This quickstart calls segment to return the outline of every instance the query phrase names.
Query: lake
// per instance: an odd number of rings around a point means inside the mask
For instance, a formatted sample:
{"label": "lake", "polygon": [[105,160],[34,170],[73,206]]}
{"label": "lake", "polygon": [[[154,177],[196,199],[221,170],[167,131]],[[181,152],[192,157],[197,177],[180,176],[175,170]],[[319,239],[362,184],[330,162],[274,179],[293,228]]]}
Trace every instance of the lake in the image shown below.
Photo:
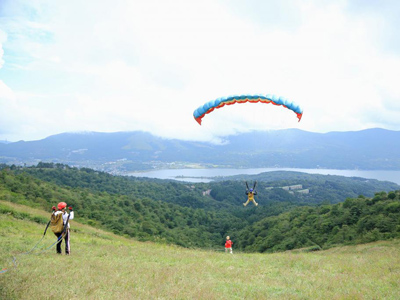
{"label": "lake", "polygon": [[383,181],[390,181],[400,185],[400,171],[382,170],[346,170],[324,169],[310,169],[288,168],[260,168],[238,169],[230,169],[217,168],[213,169],[167,169],[142,172],[136,172],[127,174],[130,176],[163,179],[171,179],[188,182],[208,182],[212,181],[212,177],[240,175],[242,174],[247,175],[256,175],[264,172],[279,171],[289,171],[302,172],[310,174],[337,175],[348,177],[360,177],[370,179],[375,179]]}

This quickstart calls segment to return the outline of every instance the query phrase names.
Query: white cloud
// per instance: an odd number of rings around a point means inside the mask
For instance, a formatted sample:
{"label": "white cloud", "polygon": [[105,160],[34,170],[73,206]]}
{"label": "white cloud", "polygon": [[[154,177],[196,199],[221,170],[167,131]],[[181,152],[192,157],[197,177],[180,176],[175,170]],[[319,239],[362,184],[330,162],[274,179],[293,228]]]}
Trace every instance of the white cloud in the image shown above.
{"label": "white cloud", "polygon": [[4,31],[0,30],[0,69],[3,66],[4,62],[3,58],[4,52],[2,45],[6,40],[6,35]]}
{"label": "white cloud", "polygon": [[[16,7],[3,28],[11,38],[3,42],[7,68],[3,68],[3,84],[12,87],[15,100],[14,120],[31,133],[14,133],[19,138],[30,139],[64,131],[93,130],[97,131],[146,130],[163,136],[196,139],[205,139],[242,130],[296,127],[312,131],[358,130],[372,126],[377,126],[400,130],[400,123],[393,117],[399,110],[399,90],[396,80],[399,76],[399,55],[385,52],[376,43],[381,15],[349,10],[349,2],[294,1],[289,5],[280,1],[248,1],[245,7],[241,1],[84,1],[72,0],[62,4],[52,1],[18,1],[36,13],[26,16]],[[238,105],[218,110],[206,116],[201,127],[194,120],[191,113],[202,104],[223,95],[271,93],[287,97],[300,105],[304,111],[304,117],[299,124],[293,112],[269,106]],[[28,77],[36,80],[27,82]]]}

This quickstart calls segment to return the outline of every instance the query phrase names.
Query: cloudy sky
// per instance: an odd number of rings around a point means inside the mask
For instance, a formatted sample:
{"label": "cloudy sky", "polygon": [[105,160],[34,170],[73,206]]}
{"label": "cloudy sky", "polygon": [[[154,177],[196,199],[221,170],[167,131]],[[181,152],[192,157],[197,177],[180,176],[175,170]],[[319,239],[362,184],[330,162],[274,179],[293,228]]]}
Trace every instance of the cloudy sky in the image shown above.
{"label": "cloudy sky", "polygon": [[[200,1],[180,0],[67,0],[0,0],[0,140],[16,141],[41,139],[56,133],[88,131],[109,132],[144,130],[163,137],[197,140],[217,140],[221,136],[254,129],[267,130],[271,129],[296,128],[314,132],[351,131],[377,127],[400,131],[400,40],[399,29],[400,1],[346,0],[329,1],[319,0],[204,0]],[[298,123],[295,114],[287,109],[264,104],[239,104],[217,110],[205,117],[201,127],[193,118],[193,111],[206,102],[220,97],[243,94],[273,94],[286,97],[300,106],[304,112],[303,119]]]}

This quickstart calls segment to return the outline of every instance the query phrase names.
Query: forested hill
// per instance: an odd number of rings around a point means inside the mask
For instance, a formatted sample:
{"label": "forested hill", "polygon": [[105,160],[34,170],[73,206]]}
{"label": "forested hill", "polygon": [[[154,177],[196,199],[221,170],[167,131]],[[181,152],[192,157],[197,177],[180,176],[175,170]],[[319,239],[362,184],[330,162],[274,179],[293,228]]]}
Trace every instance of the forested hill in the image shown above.
{"label": "forested hill", "polygon": [[[193,184],[176,182],[115,176],[89,169],[79,169],[66,166],[49,164],[46,169],[40,164],[36,167],[22,168],[3,166],[0,172],[0,199],[32,206],[48,210],[60,201],[64,201],[73,206],[79,221],[110,230],[118,234],[127,235],[142,240],[151,240],[177,244],[186,247],[208,247],[221,246],[226,235],[232,236],[236,249],[248,251],[278,251],[303,247],[316,249],[328,247],[334,244],[356,243],[400,236],[400,201],[399,186],[392,183],[335,177],[318,175],[314,180],[312,174],[304,178],[302,183],[298,185],[301,174],[289,174],[280,181],[269,181],[266,173],[257,178],[247,178],[248,180],[257,179],[258,200],[259,206],[241,206],[245,200],[243,179],[236,180],[232,179],[218,182]],[[310,193],[282,189],[293,183]],[[363,193],[362,189],[368,190],[368,195]],[[319,198],[317,194],[325,194]]]}
{"label": "forested hill", "polygon": [[36,141],[22,141],[10,143],[0,143],[0,162],[19,165],[36,165],[38,161],[61,163],[82,167],[88,167],[118,174],[143,169],[149,169],[169,166],[173,164],[177,166],[184,166],[190,164],[205,166],[236,167],[240,168],[265,167],[316,168],[338,169],[400,170],[400,159],[398,153],[400,146],[400,131],[393,131],[375,128],[361,131],[345,132],[313,133],[295,129],[280,130],[260,132],[252,132],[222,137],[222,143],[216,144],[205,142],[161,138],[145,132],[127,132],[105,133],[90,132],[86,133],[65,133],[52,136]]}

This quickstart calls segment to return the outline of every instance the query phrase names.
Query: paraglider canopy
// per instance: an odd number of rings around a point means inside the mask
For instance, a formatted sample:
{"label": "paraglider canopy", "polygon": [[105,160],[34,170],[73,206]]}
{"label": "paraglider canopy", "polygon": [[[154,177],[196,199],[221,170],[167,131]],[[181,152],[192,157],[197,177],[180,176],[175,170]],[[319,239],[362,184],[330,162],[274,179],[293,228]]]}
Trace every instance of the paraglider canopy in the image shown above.
{"label": "paraglider canopy", "polygon": [[198,108],[194,111],[193,115],[196,121],[201,125],[202,119],[205,115],[211,113],[215,109],[224,107],[226,105],[230,105],[238,103],[270,103],[274,105],[281,106],[291,110],[296,114],[299,121],[301,120],[303,112],[301,108],[297,105],[283,97],[278,97],[274,95],[242,95],[240,96],[232,96],[221,98],[214,100],[208,102]]}

